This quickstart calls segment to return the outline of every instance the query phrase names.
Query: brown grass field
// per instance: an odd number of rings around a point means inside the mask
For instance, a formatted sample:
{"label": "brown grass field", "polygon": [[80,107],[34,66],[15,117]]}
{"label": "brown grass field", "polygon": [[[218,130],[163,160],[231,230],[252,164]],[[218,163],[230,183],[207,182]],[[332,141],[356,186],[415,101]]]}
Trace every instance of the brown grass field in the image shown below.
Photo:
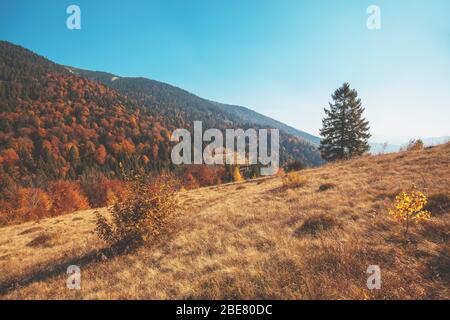
{"label": "brown grass field", "polygon": [[[114,257],[103,255],[101,249],[105,246],[94,233],[95,223],[94,209],[0,229],[0,299],[450,299],[450,275],[449,216],[450,208],[450,143],[425,150],[400,152],[395,154],[362,157],[351,161],[325,165],[320,168],[301,171],[302,182],[288,187],[277,177],[188,191],[178,194],[182,209],[166,234],[157,242]],[[409,242],[404,241],[401,226],[387,214],[398,192],[410,188],[413,183],[428,196],[432,219],[423,224],[411,227]],[[380,290],[369,290],[366,285],[367,277],[366,270],[369,265],[380,265],[383,285]],[[71,263],[81,267],[81,290],[66,289],[66,269]]]}

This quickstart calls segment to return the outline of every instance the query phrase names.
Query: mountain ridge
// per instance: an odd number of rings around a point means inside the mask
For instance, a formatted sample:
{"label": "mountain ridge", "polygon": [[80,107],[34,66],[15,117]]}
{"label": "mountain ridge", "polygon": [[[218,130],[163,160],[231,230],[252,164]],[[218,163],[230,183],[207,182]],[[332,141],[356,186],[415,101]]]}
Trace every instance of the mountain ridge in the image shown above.
{"label": "mountain ridge", "polygon": [[[146,81],[149,86],[153,86],[154,93],[157,93],[157,87],[169,88],[179,94],[191,97],[201,103],[205,103],[211,106],[226,112],[236,117],[243,122],[264,126],[269,126],[278,129],[296,137],[300,138],[316,146],[320,143],[320,138],[306,132],[285,124],[280,121],[264,115],[247,107],[243,106],[222,103],[215,101],[203,98],[182,88],[166,83],[143,77],[123,77],[110,73],[102,71],[94,71],[67,66],[64,67],[79,75],[102,83],[116,89],[120,88],[118,84],[125,81],[128,82],[137,82]],[[158,100],[162,100],[159,95]]]}

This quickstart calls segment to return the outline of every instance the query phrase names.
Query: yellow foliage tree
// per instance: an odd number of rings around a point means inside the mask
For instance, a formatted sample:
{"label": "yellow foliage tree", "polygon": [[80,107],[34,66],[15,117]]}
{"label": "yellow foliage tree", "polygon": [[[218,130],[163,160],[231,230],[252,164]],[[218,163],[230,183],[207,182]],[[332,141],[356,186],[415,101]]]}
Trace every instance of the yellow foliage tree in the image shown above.
{"label": "yellow foliage tree", "polygon": [[290,172],[282,178],[283,185],[288,188],[294,188],[301,187],[307,184],[308,180],[306,177],[301,175],[300,172]]}
{"label": "yellow foliage tree", "polygon": [[427,197],[421,192],[416,190],[415,185],[410,192],[403,192],[397,195],[394,205],[394,209],[390,210],[389,209],[389,213],[395,220],[405,224],[405,237],[407,236],[409,228],[410,220],[418,223],[428,220],[431,216],[431,212],[423,209],[427,203]]}
{"label": "yellow foliage tree", "polygon": [[243,178],[240,172],[239,167],[236,166],[234,169],[233,174],[233,181],[238,182],[242,181],[243,179]]}

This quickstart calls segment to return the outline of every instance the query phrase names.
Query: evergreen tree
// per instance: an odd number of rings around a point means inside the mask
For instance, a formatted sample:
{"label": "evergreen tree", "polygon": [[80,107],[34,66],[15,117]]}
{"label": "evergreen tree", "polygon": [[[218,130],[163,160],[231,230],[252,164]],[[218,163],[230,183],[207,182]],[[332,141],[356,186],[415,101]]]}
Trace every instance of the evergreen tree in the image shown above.
{"label": "evergreen tree", "polygon": [[336,90],[332,96],[333,103],[329,103],[331,109],[324,109],[326,116],[322,121],[323,126],[320,132],[322,137],[321,144],[319,148],[324,159],[330,161],[344,159],[348,159],[354,156],[362,155],[369,150],[368,139],[370,138],[369,129],[369,122],[363,118],[364,109],[355,89],[351,89],[349,83],[344,83],[343,86]]}
{"label": "evergreen tree", "polygon": [[72,146],[69,151],[69,160],[71,164],[75,167],[77,166],[80,159],[79,154],[78,148],[76,146]]}

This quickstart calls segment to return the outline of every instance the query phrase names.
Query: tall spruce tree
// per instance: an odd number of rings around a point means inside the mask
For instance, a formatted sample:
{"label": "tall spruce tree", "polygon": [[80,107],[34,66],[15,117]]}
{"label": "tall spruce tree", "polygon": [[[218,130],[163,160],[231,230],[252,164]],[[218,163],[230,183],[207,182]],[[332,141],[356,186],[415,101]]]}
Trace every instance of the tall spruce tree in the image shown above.
{"label": "tall spruce tree", "polygon": [[344,83],[340,88],[336,90],[332,96],[333,103],[329,103],[330,109],[324,109],[326,116],[322,121],[324,127],[319,131],[322,137],[321,144],[319,148],[322,156],[325,160],[331,161],[343,159],[348,159],[354,156],[362,155],[370,149],[368,140],[371,136],[369,133],[369,122],[363,118],[364,109],[355,89],[351,89],[349,83]]}

